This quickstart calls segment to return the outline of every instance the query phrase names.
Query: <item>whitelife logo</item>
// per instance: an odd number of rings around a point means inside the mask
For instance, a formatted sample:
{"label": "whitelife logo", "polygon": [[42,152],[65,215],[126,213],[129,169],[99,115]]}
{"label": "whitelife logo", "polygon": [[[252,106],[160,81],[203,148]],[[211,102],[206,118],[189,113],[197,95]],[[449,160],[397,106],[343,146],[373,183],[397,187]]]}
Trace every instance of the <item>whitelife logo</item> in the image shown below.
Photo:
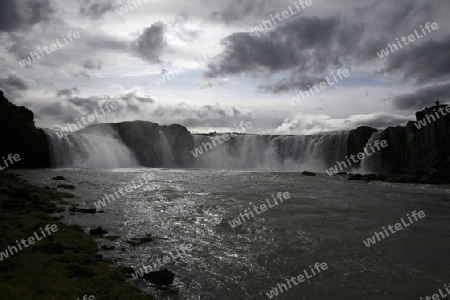
{"label": "whitelife logo", "polygon": [[[399,50],[399,48],[403,48],[402,44],[398,38],[396,38],[397,43],[399,47],[398,48],[394,41],[394,44],[392,44],[388,43],[388,47],[384,49],[383,49],[379,52],[377,52],[377,55],[381,58],[387,57],[391,53],[393,53]],[[415,36],[414,34],[410,34],[407,38],[402,36],[401,40],[405,46],[409,45],[411,43],[415,42],[415,41],[420,39],[427,35],[427,33],[421,24],[422,33],[425,35],[420,35],[418,31],[414,30]],[[427,30],[429,34],[433,31],[431,30],[436,30],[440,28],[436,22],[432,23],[428,22],[424,25]],[[405,41],[408,39],[409,42]]]}
{"label": "whitelife logo", "polygon": [[[369,248],[371,245],[375,245],[376,241],[377,243],[377,238],[379,242],[380,240],[390,236],[389,235],[388,230],[384,227],[383,226],[384,233],[383,235],[383,232],[375,232],[373,236],[362,242]],[[411,223],[406,223],[404,219],[402,217],[401,220],[402,223],[396,223],[395,226],[390,225],[388,227],[389,231],[393,234],[411,225],[413,221],[408,213],[407,215],[408,219]],[[411,214],[415,221],[416,221],[420,220],[416,217],[418,217],[421,219],[425,217],[425,213],[424,211],[420,211],[420,212],[413,211]],[[393,228],[395,227],[395,231]]]}
{"label": "whitelife logo", "polygon": [[[245,216],[249,220],[253,218],[255,218],[255,216],[252,211],[252,208],[247,208],[244,212],[239,214],[239,217],[236,218],[231,221],[228,222],[232,228],[234,228],[246,222]],[[269,199],[265,199],[267,204],[255,205],[253,208],[257,215],[261,214],[263,212],[267,211],[268,208],[272,208],[275,207],[279,205],[279,204],[273,194],[272,197],[274,201],[274,205],[271,205]],[[278,200],[282,203],[284,198],[284,200],[290,199],[290,197],[291,197],[289,192],[278,192],[277,196]],[[258,206],[260,210],[259,212],[258,210]]]}
{"label": "whitelife logo", "polygon": [[137,0],[133,1],[127,1],[127,3],[116,10],[116,12],[120,17],[132,11],[145,3],[149,2],[149,0]]}
{"label": "whitelife logo", "polygon": [[138,270],[133,274],[132,275],[133,279],[136,280],[151,272],[161,269],[163,265],[167,264],[171,261],[171,257],[174,261],[178,258],[182,259],[181,258],[186,256],[186,251],[190,251],[189,252],[193,250],[193,245],[191,244],[183,244],[180,246],[180,250],[177,249],[177,255],[173,255],[171,251],[167,253],[171,256],[170,257],[167,255],[161,258],[157,258],[156,260],[157,261],[153,263],[153,266],[144,266]]}
{"label": "whitelife logo", "polygon": [[[91,295],[90,296],[84,295],[82,299],[81,300],[94,300],[96,299],[95,296]],[[80,300],[81,299],[79,298],[76,300]]]}
{"label": "whitelife logo", "polygon": [[[301,0],[299,1],[294,3],[296,10],[294,9],[290,6],[288,6],[288,10],[284,11],[281,14],[276,12],[275,17],[273,15],[269,15],[271,20],[262,20],[260,24],[252,29],[252,35],[257,36],[258,36],[266,30],[271,29],[276,25],[301,12],[307,8],[305,7],[308,7],[312,5],[312,0]],[[278,22],[276,20],[277,18]]]}
{"label": "whitelife logo", "polygon": [[[308,280],[319,274],[323,271],[328,269],[328,265],[325,263],[321,263],[317,262],[314,266],[315,267],[309,266],[311,275],[310,274],[309,275],[307,269],[303,270],[304,275],[300,275],[296,278],[297,277],[290,277],[292,278],[286,280],[287,285],[288,283],[289,288],[283,283],[278,283],[278,285],[270,290],[269,292],[266,292],[266,295],[271,299],[279,295],[280,290],[280,294],[284,292],[283,287],[286,291],[291,288],[292,288],[291,283],[291,282],[297,285],[305,281],[305,279]],[[315,271],[315,269],[317,271],[317,275]],[[298,282],[296,280],[297,278]]]}
{"label": "whitelife logo", "polygon": [[434,294],[431,296],[425,296],[425,298],[421,297],[420,296],[420,300],[439,300],[444,298],[450,295],[450,290],[448,285],[446,283],[444,286],[447,293],[448,294],[445,294],[443,293],[441,288],[438,290],[439,294]]}
{"label": "whitelife logo", "polygon": [[[8,246],[6,250],[4,252],[0,252],[0,261],[2,261],[7,258],[11,255],[12,256],[20,251],[16,248],[18,247],[20,250],[23,250],[22,247],[26,248],[36,243],[36,241],[39,241],[43,239],[47,236],[44,232],[44,229],[40,228],[42,237],[41,238],[37,232],[34,233],[34,238],[33,236],[28,238],[27,240],[23,239],[19,242],[20,241],[16,240],[17,246]],[[45,230],[49,236],[53,233],[57,232],[58,228],[56,224],[51,225],[51,227],[48,223],[45,227]],[[13,249],[14,251],[16,253],[13,253]],[[28,245],[27,243],[28,240]]]}
{"label": "whitelife logo", "polygon": [[430,124],[437,121],[438,118],[439,120],[442,115],[443,118],[444,117],[448,114],[446,113],[450,114],[450,106],[442,106],[437,110],[442,114],[440,116],[436,110],[437,109],[434,109],[435,115],[431,114],[427,114],[424,119],[420,120],[419,120],[416,122],[414,124],[418,130],[425,127]]}
{"label": "whitelife logo", "polygon": [[102,106],[104,107],[100,107],[102,114],[99,115],[96,109],[94,111],[92,115],[83,116],[80,118],[84,125],[83,126],[78,118],[75,119],[76,124],[71,123],[66,125],[68,127],[64,127],[57,125],[53,129],[57,130],[57,134],[59,138],[63,138],[69,134],[75,132],[92,123],[100,119],[108,113],[114,111],[118,108],[118,104],[115,102],[108,102]]}
{"label": "whitelife logo", "polygon": [[[326,78],[326,83],[325,81],[318,84],[313,84],[313,86],[308,85],[309,90],[305,91],[299,91],[297,95],[289,99],[289,103],[293,106],[294,106],[298,103],[300,103],[302,99],[305,100],[309,98],[317,93],[317,94],[331,86],[332,86],[345,78],[349,77],[350,76],[350,72],[349,71],[345,69],[343,70],[339,69],[334,73],[332,74],[334,81],[330,80],[328,76]],[[338,75],[339,79],[336,77]]]}
{"label": "whitelife logo", "polygon": [[[67,40],[65,35],[62,35],[63,38],[65,43],[64,46],[60,41],[59,39],[60,38],[56,39],[56,43],[52,44],[49,46],[44,46],[42,50],[40,47],[37,47],[39,53],[36,53],[30,52],[30,56],[29,56],[25,59],[19,62],[20,66],[23,68],[30,65],[34,62],[36,61],[36,57],[39,60],[45,57],[43,50],[48,55],[60,49],[69,44]],[[73,43],[74,39],[78,39],[81,37],[80,32],[76,31],[72,33],[70,30],[67,34],[67,38]]]}
{"label": "whitelife logo", "polygon": [[[121,197],[119,193],[123,196],[125,196],[130,193],[131,193],[147,184],[152,181],[151,174],[145,174],[131,181],[130,184],[126,185],[125,187],[121,187],[117,189],[117,191],[112,194],[104,194],[104,197],[100,200],[94,203],[95,207],[99,210],[103,207],[105,207],[112,202],[116,202],[116,197],[118,201]],[[135,180],[139,180],[140,185],[136,185],[136,184]]]}
{"label": "whitelife logo", "polygon": [[[212,144],[208,142],[203,142],[201,146],[195,149],[193,150],[195,151],[190,151],[192,155],[196,158],[204,153],[203,148],[205,149],[205,152],[212,150],[218,146],[218,144],[216,144],[216,140],[221,144],[229,140],[233,137],[237,135],[233,133],[227,134],[229,133],[225,133],[220,136],[216,136],[211,138],[211,142],[214,144],[212,146]],[[247,122],[241,121],[240,126],[239,128],[235,127],[237,128],[239,133],[244,133],[247,129],[251,129],[253,126],[252,122]],[[208,148],[207,146],[209,146],[209,150]]]}
{"label": "whitelife logo", "polygon": [[342,171],[347,168],[352,166],[352,164],[350,160],[351,159],[355,164],[364,159],[376,153],[374,147],[379,151],[381,151],[381,148],[385,148],[389,145],[388,144],[386,140],[381,140],[383,141],[376,140],[373,147],[371,143],[369,143],[369,146],[372,151],[373,152],[368,152],[368,147],[364,147],[363,150],[365,152],[361,152],[356,155],[350,155],[350,159],[346,155],[345,157],[348,163],[344,162],[337,162],[337,165],[334,166],[324,171],[330,176],[339,172],[339,167],[341,171]]}
{"label": "whitelife logo", "polygon": [[[0,171],[11,166],[16,162],[18,162],[22,159],[21,158],[19,154],[12,155],[14,154],[9,154],[6,160],[3,156],[2,159],[4,164],[4,168],[0,162]],[[9,165],[7,161],[7,159],[9,161]]]}

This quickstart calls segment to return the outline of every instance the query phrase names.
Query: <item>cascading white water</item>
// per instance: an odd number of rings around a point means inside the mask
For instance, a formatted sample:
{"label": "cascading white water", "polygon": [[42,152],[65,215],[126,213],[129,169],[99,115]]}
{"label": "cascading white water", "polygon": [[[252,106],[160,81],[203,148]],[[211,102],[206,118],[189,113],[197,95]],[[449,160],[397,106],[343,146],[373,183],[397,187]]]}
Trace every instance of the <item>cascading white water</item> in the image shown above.
{"label": "cascading white water", "polygon": [[174,166],[174,156],[169,142],[165,134],[161,131],[159,131],[159,135],[161,143],[160,142],[161,147],[161,151],[163,160],[163,167],[169,168]]}
{"label": "cascading white water", "polygon": [[123,143],[118,137],[116,132],[112,128],[104,127],[101,130],[94,133],[79,132],[75,132],[64,135],[60,132],[52,130],[45,130],[49,139],[50,152],[53,167],[60,168],[115,168],[138,167],[139,165],[135,157],[129,149]]}
{"label": "cascading white water", "polygon": [[[370,138],[365,147],[370,155],[364,158],[361,163],[361,168],[363,173],[367,173],[371,172],[378,173],[383,173],[384,170],[383,163],[381,156],[381,151],[377,150],[374,146],[376,141],[381,142],[382,131],[377,131],[372,134]],[[373,147],[375,151],[371,150],[371,146]]]}
{"label": "cascading white water", "polygon": [[[191,149],[178,149],[176,154],[165,133],[159,130],[156,140],[147,140],[145,135],[138,139],[132,138],[129,131],[118,133],[119,129],[112,125],[104,124],[101,126],[93,127],[63,136],[58,136],[58,131],[46,130],[50,143],[50,147],[53,166],[59,168],[112,168],[135,167],[139,166],[136,156],[143,165],[159,167],[178,167],[175,161],[175,155],[180,155],[185,150],[187,154],[187,165],[191,167],[206,168],[271,170],[278,171],[302,171],[307,169],[320,172],[344,159],[347,149],[348,131],[325,135],[294,136],[242,135],[238,134],[225,141],[212,138],[219,136],[203,135],[194,135],[194,148],[202,149],[202,154],[195,156],[189,154]],[[148,135],[150,139],[155,139],[155,136]],[[122,138],[127,140],[125,145]]]}
{"label": "cascading white water", "polygon": [[197,156],[194,160],[194,166],[201,167],[230,169],[231,168],[260,169],[294,171],[308,170],[323,171],[326,166],[333,165],[338,161],[343,159],[347,153],[347,148],[348,132],[340,132],[335,134],[308,136],[280,136],[236,135],[221,144],[216,140],[214,144],[213,136],[201,135],[194,135],[195,144],[195,148],[202,148],[203,154]]}

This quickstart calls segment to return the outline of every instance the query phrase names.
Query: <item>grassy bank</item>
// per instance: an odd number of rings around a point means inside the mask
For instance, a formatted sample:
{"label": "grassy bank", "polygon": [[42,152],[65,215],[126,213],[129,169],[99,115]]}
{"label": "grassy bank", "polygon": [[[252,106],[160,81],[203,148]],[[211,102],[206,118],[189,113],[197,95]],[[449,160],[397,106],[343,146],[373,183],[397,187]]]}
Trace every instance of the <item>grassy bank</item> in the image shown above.
{"label": "grassy bank", "polygon": [[40,228],[45,228],[45,225],[57,225],[58,231],[26,247],[22,246],[23,250],[0,261],[0,299],[18,300],[31,299],[59,300],[64,299],[82,299],[83,295],[92,295],[99,299],[131,299],[135,300],[144,299],[156,299],[152,296],[143,294],[135,287],[125,282],[125,276],[130,268],[112,268],[109,263],[98,258],[95,254],[98,250],[98,246],[95,240],[85,233],[80,226],[67,225],[58,221],[50,215],[58,210],[58,204],[65,204],[64,199],[73,195],[60,192],[48,187],[44,188],[36,187],[20,180],[16,176],[0,172],[0,252],[5,252],[8,246],[17,246],[16,240],[20,241],[34,236],[35,231],[42,237]]}

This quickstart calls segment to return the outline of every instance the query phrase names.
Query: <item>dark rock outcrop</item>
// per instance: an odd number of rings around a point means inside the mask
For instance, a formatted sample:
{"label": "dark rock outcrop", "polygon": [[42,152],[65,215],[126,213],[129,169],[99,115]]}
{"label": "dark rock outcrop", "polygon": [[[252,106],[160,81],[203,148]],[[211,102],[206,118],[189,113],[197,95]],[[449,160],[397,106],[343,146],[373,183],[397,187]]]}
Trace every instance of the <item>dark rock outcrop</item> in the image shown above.
{"label": "dark rock outcrop", "polygon": [[125,242],[133,246],[139,246],[153,241],[155,239],[150,235],[146,235],[145,237],[139,238],[133,238]]}
{"label": "dark rock outcrop", "polygon": [[[380,140],[386,140],[389,145],[380,151],[385,174],[404,175],[404,176],[395,177],[394,181],[399,182],[440,183],[450,183],[450,113],[442,114],[450,110],[446,105],[434,106],[436,107],[427,108],[422,111],[416,113],[417,122],[410,122],[404,127],[400,126],[390,127],[381,132]],[[350,132],[348,143],[348,154],[354,154],[361,152],[370,137],[377,130],[373,129],[361,127]],[[418,122],[422,122],[421,126]]]}
{"label": "dark rock outcrop", "polygon": [[20,155],[20,161],[16,162],[9,167],[14,168],[45,168],[50,167],[50,157],[46,134],[43,130],[36,128],[34,122],[34,113],[23,106],[19,107],[13,104],[6,99],[2,91],[0,91],[0,157],[5,157],[10,154],[16,154]]}
{"label": "dark rock outcrop", "polygon": [[89,233],[91,236],[98,237],[104,236],[107,232],[108,231],[106,231],[101,227],[96,227],[98,228],[90,229]]}
{"label": "dark rock outcrop", "polygon": [[316,176],[316,174],[312,172],[307,171],[303,171],[305,172],[302,172],[302,175],[306,176],[310,176],[311,177]]}
{"label": "dark rock outcrop", "polygon": [[165,269],[158,271],[149,273],[144,275],[144,279],[145,279],[160,286],[173,284],[172,283],[174,282],[175,274],[167,269]]}
{"label": "dark rock outcrop", "polygon": [[61,184],[56,186],[59,188],[71,190],[74,190],[75,188],[75,186],[67,184]]}
{"label": "dark rock outcrop", "polygon": [[406,160],[407,152],[412,145],[408,145],[406,132],[406,128],[401,126],[397,126],[395,127],[390,127],[384,130],[381,134],[381,140],[387,140],[388,146],[381,151],[381,157],[383,161],[384,172],[391,174],[408,174],[408,164]]}
{"label": "dark rock outcrop", "polygon": [[[350,158],[350,155],[356,155],[361,152],[363,152],[363,150],[373,133],[377,132],[378,130],[374,128],[365,126],[362,126],[350,131],[348,138],[347,147],[347,154]],[[356,168],[360,166],[360,161],[359,161],[353,165]]]}
{"label": "dark rock outcrop", "polygon": [[182,167],[186,167],[190,165],[192,154],[188,151],[194,149],[194,139],[186,127],[176,124],[168,126],[162,126],[161,131],[166,135],[170,145],[173,150],[175,164]]}
{"label": "dark rock outcrop", "polygon": [[[442,108],[444,111],[447,106],[443,106],[428,108],[415,114],[418,122],[410,122],[404,127],[387,128],[382,134],[382,139],[387,140],[389,147],[382,150],[382,157],[385,164],[388,168],[388,173],[395,174],[405,174],[409,175],[412,181],[426,183],[437,183],[450,182],[450,114],[444,116],[439,113],[437,118],[436,111]],[[421,120],[425,126],[420,125],[420,130],[417,126]]]}

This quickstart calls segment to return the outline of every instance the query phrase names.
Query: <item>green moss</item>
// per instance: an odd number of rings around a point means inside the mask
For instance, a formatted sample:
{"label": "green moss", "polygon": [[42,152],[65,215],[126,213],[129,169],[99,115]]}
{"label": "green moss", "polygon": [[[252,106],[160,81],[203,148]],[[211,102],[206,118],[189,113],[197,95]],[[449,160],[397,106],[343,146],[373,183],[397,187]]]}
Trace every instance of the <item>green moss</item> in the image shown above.
{"label": "green moss", "polygon": [[[59,201],[66,195],[53,189],[35,187],[21,181],[14,176],[0,172],[0,251],[4,251],[8,245],[13,245],[15,240],[27,239],[47,224],[54,224],[58,225],[58,231],[48,237],[0,262],[0,282],[1,298],[10,300],[29,299],[45,299],[52,300],[80,298],[84,295],[93,295],[98,299],[156,299],[150,295],[144,295],[135,287],[125,282],[125,273],[128,268],[113,268],[105,261],[87,263],[86,259],[89,255],[98,251],[98,244],[78,225],[67,225],[54,220],[48,213],[54,211],[58,208],[51,200]],[[38,249],[51,249],[55,244],[60,251],[32,251]]]}

